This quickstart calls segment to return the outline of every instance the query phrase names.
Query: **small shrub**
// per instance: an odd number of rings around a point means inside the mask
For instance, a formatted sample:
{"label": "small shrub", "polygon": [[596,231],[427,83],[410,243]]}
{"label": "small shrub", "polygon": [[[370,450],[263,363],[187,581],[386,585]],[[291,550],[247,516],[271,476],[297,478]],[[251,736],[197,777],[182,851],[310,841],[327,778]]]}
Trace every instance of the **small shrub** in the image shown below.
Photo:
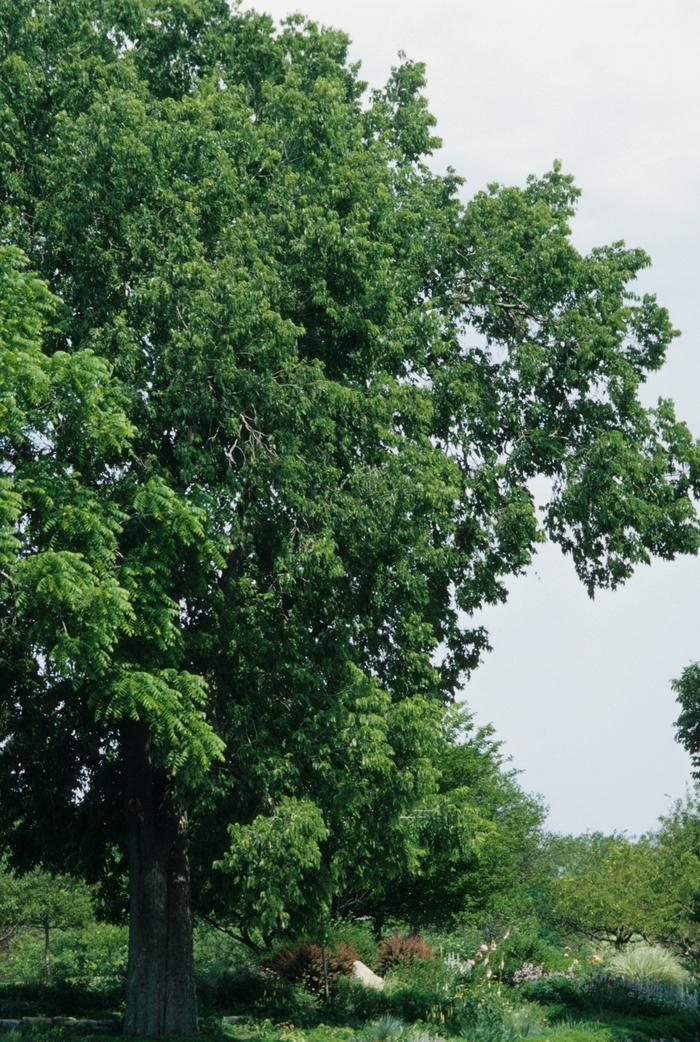
{"label": "small shrub", "polygon": [[411,986],[423,991],[432,991],[438,993],[447,993],[452,989],[458,973],[442,959],[437,958],[423,959],[416,959],[398,964],[389,971],[386,979],[389,987],[394,987],[398,984],[404,986]]}
{"label": "small shrub", "polygon": [[540,967],[543,973],[567,971],[571,964],[571,959],[562,948],[555,945],[543,937],[534,929],[524,929],[515,931],[498,945],[498,961],[502,966],[500,975],[503,980],[510,983],[518,983],[515,975],[526,967]]}
{"label": "small shrub", "polygon": [[453,1004],[450,997],[441,992],[437,992],[431,989],[422,989],[412,985],[398,987],[390,986],[384,990],[385,1007],[388,1012],[411,1023],[419,1021],[441,1024],[452,1017]]}
{"label": "small shrub", "polygon": [[270,994],[277,982],[270,974],[256,968],[245,966],[237,966],[226,971],[202,973],[197,972],[197,991],[200,1004],[204,1013],[212,1013],[216,1012],[229,1013],[240,1010],[250,1010],[258,1006],[268,1006]]}
{"label": "small shrub", "polygon": [[452,1022],[458,1031],[472,1039],[488,1040],[492,1039],[496,1042],[504,1042],[512,1036],[515,1037],[515,1031],[510,1022],[511,1007],[496,991],[475,991],[465,993],[454,1005]]}
{"label": "small shrub", "polygon": [[406,1024],[401,1020],[390,1015],[384,1015],[379,1019],[367,1025],[361,1033],[362,1042],[394,1042],[402,1036],[406,1030]]}
{"label": "small shrub", "polygon": [[124,1009],[124,990],[121,985],[110,987],[103,986],[95,987],[63,983],[46,986],[39,983],[28,984],[4,984],[0,986],[0,1018],[18,1018],[36,1016],[98,1016],[108,1013],[119,1013]]}
{"label": "small shrub", "polygon": [[357,1023],[369,1021],[380,1017],[389,1009],[390,999],[383,991],[369,988],[357,980],[341,977],[337,981],[331,996],[331,1002],[325,1013],[331,1015],[336,1022],[343,1023]]}
{"label": "small shrub", "polygon": [[420,936],[414,935],[404,936],[394,935],[383,939],[377,948],[376,964],[380,971],[384,973],[398,966],[418,960],[427,960],[435,958],[433,950]]}
{"label": "small shrub", "polygon": [[327,983],[330,992],[334,990],[340,977],[351,975],[354,962],[359,958],[356,949],[350,945],[342,943],[323,949],[322,946],[313,942],[305,941],[279,952],[268,964],[269,968],[284,980],[300,983],[310,993],[319,996],[324,995]]}
{"label": "small shrub", "polygon": [[524,983],[518,987],[518,993],[522,998],[550,1006],[555,1005],[575,1010],[583,1010],[587,1004],[587,998],[584,987],[581,981],[563,976],[544,976],[538,979]]}

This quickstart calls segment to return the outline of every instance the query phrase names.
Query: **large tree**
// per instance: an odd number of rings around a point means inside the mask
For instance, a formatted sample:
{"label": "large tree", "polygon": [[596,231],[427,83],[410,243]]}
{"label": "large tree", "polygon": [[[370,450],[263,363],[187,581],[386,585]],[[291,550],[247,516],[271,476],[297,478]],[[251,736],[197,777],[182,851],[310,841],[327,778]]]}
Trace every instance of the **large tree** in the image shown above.
{"label": "large tree", "polygon": [[[419,66],[405,61],[368,101],[343,35],[294,18],[278,29],[267,17],[232,10],[222,0],[0,0],[0,237],[20,248],[44,283],[27,275],[16,252],[4,253],[0,291],[0,483],[0,774],[2,829],[15,857],[97,876],[126,852],[131,892],[127,1032],[153,1034],[196,1028],[191,952],[190,863],[197,904],[214,908],[220,893],[208,883],[212,861],[233,859],[231,902],[252,900],[235,859],[267,829],[293,857],[300,836],[309,876],[294,875],[294,887],[332,894],[345,870],[357,878],[412,855],[401,817],[438,784],[431,757],[440,713],[488,642],[471,617],[482,605],[505,598],[505,578],[524,569],[544,534],[563,546],[590,592],[625,580],[637,563],[698,549],[698,528],[691,501],[700,481],[697,448],[667,401],[647,411],[637,396],[647,373],[659,367],[674,333],[663,307],[628,288],[647,257],[618,243],[581,256],[568,237],[577,191],[558,167],[521,189],[493,186],[463,206],[457,176],[432,174],[425,161],[436,146]],[[547,476],[550,498],[538,518],[530,488],[535,475]]]}

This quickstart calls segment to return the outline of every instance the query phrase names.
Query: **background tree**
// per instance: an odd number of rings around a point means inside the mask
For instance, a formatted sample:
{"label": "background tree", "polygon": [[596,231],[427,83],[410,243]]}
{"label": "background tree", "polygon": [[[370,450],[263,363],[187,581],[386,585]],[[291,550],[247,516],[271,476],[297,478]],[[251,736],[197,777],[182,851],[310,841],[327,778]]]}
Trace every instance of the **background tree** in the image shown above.
{"label": "background tree", "polygon": [[19,889],[15,875],[3,857],[0,861],[0,951],[3,951],[14,937],[21,921],[21,905]]}
{"label": "background tree", "polygon": [[537,800],[526,795],[518,785],[516,772],[508,770],[491,727],[476,728],[467,709],[447,715],[435,751],[436,787],[402,819],[413,841],[414,859],[399,865],[399,873],[376,878],[367,893],[351,891],[340,898],[339,906],[373,918],[378,931],[387,919],[406,921],[413,929],[448,926],[488,915],[492,928],[507,926],[530,906],[529,889],[539,847],[544,810]]}
{"label": "background tree", "polygon": [[554,919],[562,928],[582,934],[591,940],[611,943],[620,950],[636,937],[650,939],[658,928],[666,895],[660,887],[665,875],[656,847],[647,839],[632,841],[622,836],[594,836],[568,837],[569,854],[575,855],[568,865],[563,865],[551,883],[552,909]]}
{"label": "background tree", "polygon": [[[195,1030],[189,868],[197,907],[212,913],[259,901],[240,869],[242,853],[254,864],[257,837],[288,831],[286,850],[303,837],[310,875],[332,894],[341,870],[359,878],[400,870],[416,853],[403,818],[438,785],[431,756],[441,711],[488,644],[472,614],[506,595],[505,578],[524,569],[545,534],[569,553],[589,591],[622,582],[639,562],[698,549],[698,528],[691,500],[699,481],[697,448],[667,401],[647,411],[637,397],[645,375],[660,366],[675,331],[652,296],[635,297],[628,286],[649,259],[619,243],[581,256],[568,237],[577,191],[558,168],[520,189],[493,186],[463,207],[455,174],[433,175],[424,162],[436,145],[419,65],[405,61],[367,102],[344,35],[293,18],[278,31],[268,17],[230,10],[224,0],[0,0],[1,237],[21,248],[57,299],[6,252],[0,281],[2,513],[0,523],[0,772],[2,829],[18,863],[46,862],[94,878],[125,869],[112,855],[119,842],[131,875],[127,1033]],[[551,494],[539,520],[529,486],[538,473],[550,478]],[[208,883],[215,860],[230,863],[231,888]],[[347,783],[366,771],[366,791]]]}
{"label": "background tree", "polygon": [[54,875],[37,868],[22,876],[17,880],[21,905],[19,922],[22,926],[40,929],[43,935],[43,966],[44,982],[48,984],[51,979],[51,959],[50,936],[52,930],[87,926],[94,918],[92,891],[84,882],[65,875]]}
{"label": "background tree", "polygon": [[676,722],[677,734],[677,739],[690,754],[695,776],[700,776],[700,663],[693,663],[684,669],[680,678],[673,682],[673,688],[681,708],[681,712]]}
{"label": "background tree", "polygon": [[666,897],[661,906],[656,931],[656,938],[693,964],[696,977],[700,972],[700,796],[697,784],[683,800],[677,800],[669,813],[660,819],[660,827],[654,834],[662,864],[662,885],[659,892]]}

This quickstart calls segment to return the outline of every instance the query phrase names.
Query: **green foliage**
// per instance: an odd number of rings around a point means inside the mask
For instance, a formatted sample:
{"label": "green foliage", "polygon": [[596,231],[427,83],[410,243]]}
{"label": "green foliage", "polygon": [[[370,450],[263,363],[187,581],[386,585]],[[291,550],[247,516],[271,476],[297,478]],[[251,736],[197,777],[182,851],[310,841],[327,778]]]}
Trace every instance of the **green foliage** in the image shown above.
{"label": "green foliage", "polygon": [[24,926],[53,929],[62,929],[84,926],[93,919],[93,894],[91,889],[81,880],[65,875],[53,875],[38,867],[21,876],[17,877],[16,882],[19,892],[21,904],[19,921]]}
{"label": "green foliage", "polygon": [[289,929],[290,924],[312,914],[305,904],[316,894],[316,917],[326,912],[323,902],[326,895],[318,873],[322,861],[321,844],[330,835],[319,809],[312,801],[285,798],[270,816],[258,816],[248,825],[233,824],[229,827],[230,847],[222,860],[215,865],[231,876],[240,903],[230,911],[235,922],[254,923],[265,938]]}
{"label": "green foliage", "polygon": [[647,838],[634,842],[622,837],[603,837],[591,836],[573,842],[574,863],[551,883],[554,919],[567,929],[579,932],[592,939],[611,941],[618,947],[628,943],[635,935],[643,935],[652,931],[665,896],[662,887],[663,867],[656,848]]}
{"label": "green foliage", "polygon": [[[607,1010],[600,1014],[604,1029],[615,1042],[624,1042],[629,1039],[633,1042],[654,1042],[654,1040],[667,1040],[671,1042],[676,1038],[680,1042],[694,1042],[700,1027],[700,1019],[697,1014],[682,1012],[668,1012],[650,1016],[644,1016],[633,1010],[628,1013],[618,1013]],[[572,1027],[565,1030],[574,1031],[582,1029]],[[588,1035],[589,1040],[593,1037]],[[556,1034],[552,1037],[558,1038]]]}
{"label": "green foliage", "polygon": [[251,954],[241,941],[207,923],[196,923],[194,931],[194,955],[196,972],[201,977],[206,977],[230,971],[234,967],[246,964],[251,961]]}
{"label": "green foliage", "polygon": [[550,976],[521,985],[518,989],[518,994],[528,1001],[533,1001],[550,1006],[555,1006],[562,1010],[582,1010],[586,1008],[586,990],[581,981],[562,976]]}
{"label": "green foliage", "polygon": [[684,800],[677,801],[667,816],[660,819],[660,826],[654,835],[663,869],[663,891],[665,899],[655,934],[664,946],[673,948],[678,955],[692,963],[696,969],[700,966],[700,794],[697,783]]}
{"label": "green foliage", "polygon": [[561,972],[568,971],[572,964],[572,956],[563,950],[562,944],[555,944],[543,935],[538,923],[531,921],[526,921],[515,928],[507,939],[499,944],[498,952],[499,966],[502,960],[503,965],[499,970],[499,978],[511,982],[514,973],[525,964],[541,967],[544,972]]}
{"label": "green foliage", "polygon": [[476,989],[472,992],[466,991],[455,1004],[453,1018],[454,1027],[463,1035],[474,1038],[480,1042],[515,1042],[515,1034],[510,1018],[511,1006],[496,990]]}
{"label": "green foliage", "polygon": [[108,987],[103,985],[87,987],[83,984],[73,984],[64,982],[47,984],[35,982],[31,984],[1,983],[0,988],[0,1017],[12,1019],[37,1016],[63,1016],[90,1017],[122,1014],[124,1006],[124,985]]}
{"label": "green foliage", "polygon": [[390,992],[397,988],[413,988],[422,993],[429,992],[436,994],[449,995],[453,994],[456,974],[441,958],[413,958],[395,963],[393,967],[387,971],[386,985]]}
{"label": "green foliage", "polygon": [[377,943],[372,931],[370,923],[366,920],[356,921],[350,920],[337,920],[331,923],[328,935],[330,943],[334,944],[341,943],[352,946],[358,953],[358,957],[362,962],[371,967],[375,962]]}
{"label": "green foliage", "polygon": [[[102,988],[122,988],[125,976],[127,951],[126,928],[102,923],[93,923],[78,929],[61,929],[52,931],[51,946],[52,979],[55,984],[66,984],[98,990]],[[24,929],[16,936],[0,963],[0,979],[16,983],[30,983],[39,981],[43,976],[44,940],[38,931]]]}
{"label": "green foliage", "polygon": [[289,1020],[296,1024],[316,1023],[318,1019],[319,999],[298,983],[289,982],[250,966],[240,966],[225,972],[197,977],[198,999],[204,1011],[213,1015],[223,1012]]}
{"label": "green foliage", "polygon": [[465,921],[482,922],[488,908],[489,926],[498,929],[522,916],[529,907],[544,811],[538,801],[526,795],[519,786],[516,774],[507,767],[491,728],[475,728],[469,710],[453,708],[443,717],[442,730],[433,757],[437,775],[437,791],[403,818],[412,843],[415,858],[404,865],[400,877],[375,880],[371,893],[356,900],[354,905],[381,925],[387,918],[408,921],[412,927],[449,927]]}
{"label": "green foliage", "polygon": [[693,663],[684,669],[680,678],[674,681],[672,685],[681,708],[681,712],[676,722],[677,732],[677,739],[686,749],[690,755],[696,775],[700,772],[700,663]]}
{"label": "green foliage", "polygon": [[[34,928],[42,932],[42,961],[44,978],[47,983],[52,975],[52,964],[50,938],[53,930],[84,926],[93,920],[93,891],[82,881],[66,875],[53,875],[38,867],[19,877],[5,867],[0,872],[0,880],[5,894],[0,905],[0,924],[5,921],[5,937],[11,941],[18,928]],[[21,979],[31,979],[36,975],[30,974]]]}

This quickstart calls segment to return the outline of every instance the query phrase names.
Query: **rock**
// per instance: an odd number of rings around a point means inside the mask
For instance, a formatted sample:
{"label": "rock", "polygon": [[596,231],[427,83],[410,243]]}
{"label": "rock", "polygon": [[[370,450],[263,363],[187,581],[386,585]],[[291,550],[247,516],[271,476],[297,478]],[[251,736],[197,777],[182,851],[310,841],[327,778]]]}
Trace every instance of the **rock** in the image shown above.
{"label": "rock", "polygon": [[353,977],[358,980],[367,987],[379,990],[383,989],[385,980],[373,972],[370,968],[357,959],[353,964]]}

